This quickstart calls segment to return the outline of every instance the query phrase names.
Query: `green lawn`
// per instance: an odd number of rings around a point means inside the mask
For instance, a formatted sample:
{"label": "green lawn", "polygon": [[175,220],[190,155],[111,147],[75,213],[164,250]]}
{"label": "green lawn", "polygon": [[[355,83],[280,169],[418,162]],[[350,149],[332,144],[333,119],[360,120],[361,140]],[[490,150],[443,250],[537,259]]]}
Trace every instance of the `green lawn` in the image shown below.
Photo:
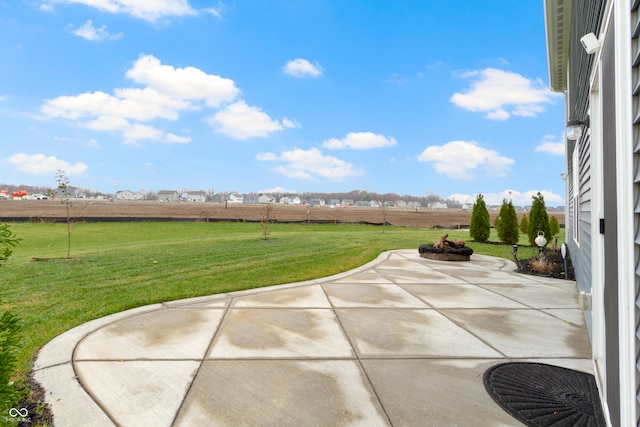
{"label": "green lawn", "polygon": [[[22,239],[10,260],[0,268],[0,312],[9,309],[20,316],[22,324],[18,379],[24,379],[30,370],[30,362],[40,347],[57,335],[87,321],[131,308],[159,302],[299,281],[326,276],[351,269],[368,262],[385,250],[418,248],[421,243],[431,243],[448,231],[450,238],[469,239],[468,231],[421,230],[397,227],[384,227],[359,225],[323,225],[271,224],[271,239],[263,240],[260,225],[255,223],[78,223],[73,225],[71,256],[81,258],[81,262],[48,261],[32,262],[31,257],[66,257],[66,224],[11,223],[11,230]],[[475,252],[511,259],[511,246],[469,243]],[[533,257],[536,251],[531,248],[520,248],[519,258]],[[520,244],[528,244],[523,234]]]}

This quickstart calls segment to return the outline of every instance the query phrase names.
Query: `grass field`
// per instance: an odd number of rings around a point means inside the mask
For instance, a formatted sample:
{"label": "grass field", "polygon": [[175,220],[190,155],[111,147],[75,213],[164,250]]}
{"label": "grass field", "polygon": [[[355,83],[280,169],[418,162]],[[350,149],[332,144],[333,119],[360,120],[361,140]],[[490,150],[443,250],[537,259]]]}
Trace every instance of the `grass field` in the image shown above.
{"label": "grass field", "polygon": [[[82,260],[78,262],[56,260],[33,262],[31,257],[66,257],[66,224],[51,224],[13,223],[10,228],[22,241],[14,250],[13,257],[0,268],[0,312],[8,309],[21,317],[21,344],[17,380],[26,379],[32,360],[39,348],[57,335],[87,321],[131,308],[159,302],[306,280],[330,275],[357,267],[373,259],[384,250],[416,248],[423,243],[431,243],[446,232],[439,230],[421,230],[413,228],[357,225],[331,225],[271,224],[271,238],[263,240],[261,225],[254,223],[211,223],[150,222],[146,223],[77,223],[73,225],[71,256]],[[467,242],[477,253],[510,258],[511,246]],[[448,231],[450,238],[469,239],[468,231]],[[533,257],[536,250],[522,247],[518,254],[520,258]],[[522,235],[520,244],[527,245],[526,236]]]}

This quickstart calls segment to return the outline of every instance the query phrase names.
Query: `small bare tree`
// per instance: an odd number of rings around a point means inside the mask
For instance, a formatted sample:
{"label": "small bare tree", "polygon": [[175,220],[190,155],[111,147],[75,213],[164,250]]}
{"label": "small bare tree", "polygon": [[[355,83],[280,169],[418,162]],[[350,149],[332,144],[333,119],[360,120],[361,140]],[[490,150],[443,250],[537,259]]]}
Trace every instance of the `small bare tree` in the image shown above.
{"label": "small bare tree", "polygon": [[70,210],[73,205],[73,202],[71,198],[71,190],[69,180],[64,171],[59,169],[56,173],[55,177],[57,184],[57,191],[61,194],[62,198],[62,203],[65,207],[66,213],[67,235],[67,259],[71,258],[70,256],[71,240],[71,222]]}
{"label": "small bare tree", "polygon": [[273,208],[270,202],[263,209],[260,224],[262,228],[263,234],[263,240],[267,240],[271,234],[270,225],[271,222],[275,221],[275,216],[273,213]]}
{"label": "small bare tree", "polygon": [[385,227],[387,223],[388,213],[388,207],[386,202],[384,201],[383,200],[381,204],[382,212],[382,232],[384,235],[385,231]]}

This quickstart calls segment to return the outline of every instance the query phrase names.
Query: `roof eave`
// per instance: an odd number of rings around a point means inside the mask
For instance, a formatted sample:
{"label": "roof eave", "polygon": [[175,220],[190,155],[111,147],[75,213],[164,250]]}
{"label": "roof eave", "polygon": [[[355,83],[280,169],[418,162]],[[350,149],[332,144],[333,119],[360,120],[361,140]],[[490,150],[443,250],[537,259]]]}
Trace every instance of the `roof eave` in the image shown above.
{"label": "roof eave", "polygon": [[572,0],[544,0],[545,22],[548,62],[549,76],[550,86],[553,91],[562,92],[566,91],[567,87],[567,72],[570,41],[571,18]]}

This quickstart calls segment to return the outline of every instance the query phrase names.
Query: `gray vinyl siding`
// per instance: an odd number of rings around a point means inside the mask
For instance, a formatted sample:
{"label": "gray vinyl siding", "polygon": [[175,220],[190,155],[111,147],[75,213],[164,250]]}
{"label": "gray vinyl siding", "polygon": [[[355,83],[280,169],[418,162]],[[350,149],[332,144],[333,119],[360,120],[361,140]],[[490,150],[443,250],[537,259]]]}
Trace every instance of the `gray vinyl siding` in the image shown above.
{"label": "gray vinyl siding", "polygon": [[640,13],[638,9],[640,5],[640,0],[636,0],[632,2],[631,24],[632,32],[632,57],[634,58],[632,66],[633,101],[633,113],[634,121],[633,132],[634,150],[633,157],[634,179],[633,187],[634,201],[634,231],[635,237],[634,241],[635,269],[634,285],[636,298],[635,305],[635,323],[636,327],[635,342],[636,372],[635,371],[636,397],[636,425],[640,424],[640,388],[640,270],[640,40]]}
{"label": "gray vinyl siding", "polygon": [[590,75],[596,55],[588,55],[582,47],[580,41],[581,36],[590,32],[599,34],[602,23],[606,0],[599,0],[577,1],[573,0],[572,5],[572,23],[569,57],[569,68],[571,76],[568,82],[568,101],[569,105],[568,120],[581,120],[586,117],[589,105],[588,101],[590,89]]}
{"label": "gray vinyl siding", "polygon": [[[579,289],[590,292],[592,275],[591,270],[591,219],[592,201],[591,178],[591,149],[589,136],[585,135],[573,148],[578,151],[578,165],[573,165],[573,150],[569,155],[569,172],[568,177],[569,195],[568,206],[569,212],[568,219],[569,225],[567,229],[570,235],[566,238],[574,268]],[[576,217],[575,212],[576,208],[578,212],[578,236],[573,236],[574,224]],[[578,186],[573,185],[573,170],[578,167]],[[578,196],[577,203],[575,198],[576,192]]]}
{"label": "gray vinyl siding", "polygon": [[[568,225],[567,230],[571,236],[566,238],[575,272],[579,290],[591,291],[592,276],[591,271],[591,247],[592,243],[591,228],[592,195],[591,176],[592,161],[591,156],[591,144],[589,134],[585,133],[575,144],[568,140],[569,146],[567,153],[568,177],[567,182],[568,188],[567,213]],[[590,32],[599,33],[606,2],[605,0],[572,1],[572,24],[569,57],[569,68],[571,76],[568,82],[568,120],[584,120],[589,114],[590,75],[595,56],[586,54],[580,43],[579,36]],[[573,236],[574,224],[576,217],[576,209],[578,213],[578,236]],[[578,168],[578,183],[574,185],[573,180],[573,168]],[[573,150],[578,150],[578,164],[573,166]],[[577,204],[573,197],[578,194]]]}

